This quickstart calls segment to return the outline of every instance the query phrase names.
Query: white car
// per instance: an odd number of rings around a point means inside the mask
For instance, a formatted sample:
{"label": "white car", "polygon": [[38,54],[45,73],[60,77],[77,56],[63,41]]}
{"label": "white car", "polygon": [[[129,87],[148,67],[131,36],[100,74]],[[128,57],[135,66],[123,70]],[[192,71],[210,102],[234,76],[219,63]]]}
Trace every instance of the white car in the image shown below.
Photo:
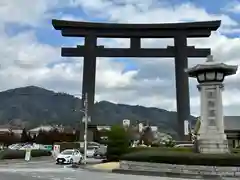
{"label": "white car", "polygon": [[22,144],[13,144],[7,147],[10,149],[15,150],[16,150],[22,147],[24,145]]}
{"label": "white car", "polygon": [[73,149],[67,149],[61,152],[61,153],[57,155],[56,160],[56,164],[66,164],[81,163],[81,162],[83,158],[83,157],[79,150]]}
{"label": "white car", "polygon": [[19,148],[19,150],[23,150],[32,149],[30,150],[38,149],[36,146],[29,144],[27,144]]}

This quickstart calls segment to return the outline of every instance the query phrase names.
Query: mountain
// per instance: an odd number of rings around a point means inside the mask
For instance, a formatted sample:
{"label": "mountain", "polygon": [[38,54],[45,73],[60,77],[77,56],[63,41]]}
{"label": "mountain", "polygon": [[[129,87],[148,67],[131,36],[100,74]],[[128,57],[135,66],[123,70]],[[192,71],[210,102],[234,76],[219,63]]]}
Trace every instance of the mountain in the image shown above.
{"label": "mountain", "polygon": [[[0,124],[15,123],[27,125],[31,127],[43,124],[55,124],[55,123],[74,126],[78,125],[83,113],[76,110],[81,108],[81,99],[65,93],[58,93],[35,86],[28,86],[26,87],[18,88],[0,92]],[[94,124],[109,125],[121,123],[123,119],[130,119],[134,123],[137,121],[144,122],[148,122],[153,125],[157,125],[162,131],[175,134],[177,127],[177,113],[153,107],[149,108],[141,106],[133,106],[122,104],[116,104],[106,101],[102,101],[95,104],[95,111],[92,117],[92,121]],[[192,115],[191,120],[195,119]]]}

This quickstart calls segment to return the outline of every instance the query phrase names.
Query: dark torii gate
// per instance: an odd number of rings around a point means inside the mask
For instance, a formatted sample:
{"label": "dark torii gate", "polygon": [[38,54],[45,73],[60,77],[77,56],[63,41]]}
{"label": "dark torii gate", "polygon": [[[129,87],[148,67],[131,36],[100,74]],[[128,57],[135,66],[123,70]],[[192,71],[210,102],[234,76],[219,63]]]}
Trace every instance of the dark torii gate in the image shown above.
{"label": "dark torii gate", "polygon": [[[60,20],[53,19],[52,22],[53,27],[57,30],[61,30],[62,36],[71,37],[85,37],[85,43],[83,46],[71,47],[66,47],[62,48],[61,56],[66,57],[84,57],[83,77],[82,94],[88,93],[89,109],[90,116],[92,115],[94,102],[95,88],[96,64],[96,57],[155,57],[175,57],[176,96],[177,102],[178,128],[179,138],[183,140],[184,134],[184,120],[188,120],[190,116],[189,87],[188,76],[184,71],[188,66],[188,57],[194,57],[199,58],[206,57],[211,53],[211,49],[198,49],[193,46],[187,46],[187,38],[208,37],[211,35],[211,31],[216,31],[219,27],[222,21],[211,21],[201,22],[183,23],[161,24],[126,24],[104,23],[81,22]],[[97,46],[97,37],[108,38],[130,38],[130,48],[106,48],[103,46]],[[174,38],[174,46],[169,46],[165,49],[161,48],[141,48],[141,38]]]}

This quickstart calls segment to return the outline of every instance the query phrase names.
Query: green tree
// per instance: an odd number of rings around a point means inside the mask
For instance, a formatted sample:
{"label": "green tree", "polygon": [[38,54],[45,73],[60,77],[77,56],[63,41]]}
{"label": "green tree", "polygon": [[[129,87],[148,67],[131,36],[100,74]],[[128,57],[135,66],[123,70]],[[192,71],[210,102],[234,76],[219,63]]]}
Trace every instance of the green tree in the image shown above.
{"label": "green tree", "polygon": [[127,153],[129,147],[130,141],[129,135],[127,131],[121,126],[113,126],[109,132],[108,133],[108,140],[107,153],[107,157],[108,161],[115,161],[119,160],[119,158],[122,154]]}
{"label": "green tree", "polygon": [[35,142],[38,144],[48,144],[48,139],[47,132],[43,131],[44,130],[39,130],[38,134],[35,139]]}
{"label": "green tree", "polygon": [[199,131],[201,125],[201,121],[200,116],[197,120],[194,130],[194,134],[197,135]]}
{"label": "green tree", "polygon": [[151,127],[149,126],[145,128],[142,135],[140,139],[141,143],[143,141],[144,144],[148,146],[151,145],[152,145],[152,143],[154,139],[153,133]]}
{"label": "green tree", "polygon": [[28,134],[27,133],[26,129],[24,128],[22,131],[21,138],[21,142],[24,143],[31,141],[30,140],[30,138]]}

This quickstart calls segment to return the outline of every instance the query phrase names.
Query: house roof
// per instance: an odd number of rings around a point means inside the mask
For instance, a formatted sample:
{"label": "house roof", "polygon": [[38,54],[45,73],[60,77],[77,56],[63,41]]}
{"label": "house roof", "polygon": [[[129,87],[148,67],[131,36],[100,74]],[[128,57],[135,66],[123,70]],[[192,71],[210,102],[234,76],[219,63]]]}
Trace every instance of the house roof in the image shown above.
{"label": "house roof", "polygon": [[45,126],[40,126],[30,130],[28,131],[33,132],[38,132],[39,130],[48,131],[52,130],[53,128],[53,126],[47,125]]}
{"label": "house roof", "polygon": [[9,129],[16,130],[20,130],[23,128],[20,127],[7,124],[3,125],[0,125],[0,129]]}
{"label": "house roof", "polygon": [[225,130],[239,130],[240,132],[240,116],[225,116],[224,119],[224,126]]}

